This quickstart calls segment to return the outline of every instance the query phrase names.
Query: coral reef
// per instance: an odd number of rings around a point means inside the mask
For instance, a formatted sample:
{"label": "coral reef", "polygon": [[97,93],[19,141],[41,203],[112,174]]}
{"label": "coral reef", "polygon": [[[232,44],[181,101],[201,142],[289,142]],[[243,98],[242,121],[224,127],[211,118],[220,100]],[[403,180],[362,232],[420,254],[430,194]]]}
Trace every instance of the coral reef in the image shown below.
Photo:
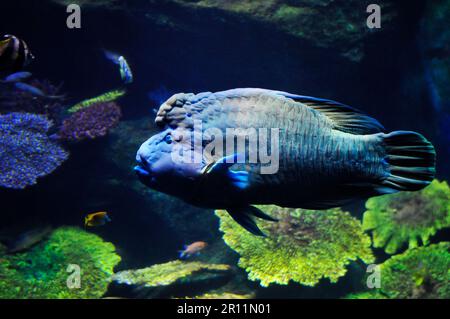
{"label": "coral reef", "polygon": [[93,139],[104,136],[109,132],[109,130],[117,125],[121,117],[121,107],[114,102],[101,102],[80,110],[75,113],[68,118],[64,120],[62,125],[58,133],[58,137],[63,140],[72,141],[79,141],[85,139]]}
{"label": "coral reef", "polygon": [[364,230],[371,230],[373,235],[373,241],[374,247],[380,248],[384,247],[386,252],[390,254],[394,254],[407,242],[410,248],[419,246],[419,238],[424,245],[428,244],[430,237],[435,234],[437,230],[450,226],[450,189],[447,183],[434,180],[428,187],[418,192],[404,192],[372,198],[367,201],[366,206],[367,210],[364,215],[363,220],[363,226]]}
{"label": "coral reef", "polygon": [[113,276],[113,280],[119,283],[130,285],[142,285],[149,287],[168,286],[178,281],[189,280],[187,277],[201,273],[215,273],[226,272],[230,270],[230,266],[223,264],[208,264],[200,262],[186,262],[178,260],[162,264],[158,264],[144,269],[120,271]]}
{"label": "coral reef", "polygon": [[358,293],[350,294],[345,297],[345,299],[387,299],[387,297],[376,291],[368,291],[366,292],[362,292]]}
{"label": "coral reef", "polygon": [[0,186],[8,188],[21,189],[36,183],[38,178],[49,174],[62,164],[68,157],[68,153],[54,142],[49,139],[47,133],[51,126],[51,123],[45,116],[25,113],[11,113],[6,115],[0,115],[0,147],[2,151],[0,154]]}
{"label": "coral reef", "polygon": [[112,102],[118,99],[126,94],[126,90],[112,90],[114,91],[107,92],[99,96],[85,100],[71,107],[67,110],[70,113],[75,113],[81,110],[92,106],[95,104],[103,103]]}
{"label": "coral reef", "polygon": [[[114,268],[122,259],[116,254],[114,245],[103,241],[100,237],[77,228],[69,227],[63,227],[54,231],[47,240],[22,253],[7,255],[0,251],[0,257],[2,261],[0,265],[0,298],[101,298],[106,291]],[[80,276],[81,282],[80,288],[68,288],[67,281],[71,274],[67,269],[70,264],[79,265],[81,272]]]}
{"label": "coral reef", "polygon": [[262,286],[267,286],[271,283],[288,284],[290,280],[309,286],[314,286],[323,278],[329,278],[330,282],[335,282],[346,273],[346,267],[350,262],[358,258],[367,263],[373,262],[374,258],[370,249],[370,238],[364,234],[360,222],[347,213],[337,209],[322,211],[317,211],[281,208],[276,206],[262,206],[261,209],[279,220],[278,224],[259,220],[258,226],[268,235],[267,239],[255,236],[245,230],[240,226],[224,211],[217,211],[216,215],[221,219],[220,229],[224,234],[223,238],[230,247],[240,254],[239,266],[247,270],[249,279],[254,280],[259,280]]}
{"label": "coral reef", "polygon": [[184,299],[253,299],[255,295],[251,294],[238,294],[231,292],[223,292],[221,293],[205,293],[205,294],[193,297],[187,297]]}
{"label": "coral reef", "polygon": [[33,79],[30,83],[31,86],[35,87],[43,92],[45,96],[52,97],[48,98],[34,95],[26,91],[20,90],[13,87],[6,86],[0,90],[0,113],[21,112],[46,115],[50,119],[56,124],[60,123],[63,109],[64,111],[64,106],[62,102],[62,98],[54,98],[61,95],[61,89],[62,85],[57,86],[46,80],[41,80]]}
{"label": "coral reef", "polygon": [[446,299],[450,298],[450,243],[446,242],[410,249],[403,253],[392,257],[383,263],[380,268],[381,283],[381,287],[372,291],[354,294],[347,296],[347,298],[358,299],[381,298],[395,298],[399,299],[414,298],[424,299],[428,298],[433,299],[439,298]]}
{"label": "coral reef", "polygon": [[230,266],[225,264],[214,264],[201,262],[197,261],[193,262],[188,262],[177,260],[161,264],[157,264],[147,268],[134,270],[129,270],[118,272],[112,277],[113,281],[110,290],[114,295],[125,296],[133,295],[139,298],[171,298],[200,295],[228,284],[231,278],[232,271]]}

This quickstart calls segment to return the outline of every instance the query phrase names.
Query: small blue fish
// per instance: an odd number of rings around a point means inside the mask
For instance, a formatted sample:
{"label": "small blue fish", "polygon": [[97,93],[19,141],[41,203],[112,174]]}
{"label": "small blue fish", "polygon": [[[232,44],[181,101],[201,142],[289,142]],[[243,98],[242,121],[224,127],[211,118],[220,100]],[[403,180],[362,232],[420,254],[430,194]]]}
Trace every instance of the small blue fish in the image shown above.
{"label": "small blue fish", "polygon": [[29,93],[30,94],[39,97],[50,99],[61,99],[65,97],[63,96],[53,96],[47,95],[41,90],[40,89],[28,84],[21,82],[16,82],[14,85],[18,90]]}
{"label": "small blue fish", "polygon": [[125,84],[131,84],[133,81],[133,75],[130,67],[126,60],[123,56],[120,56],[119,59],[120,71],[121,77]]}
{"label": "small blue fish", "polygon": [[128,63],[124,57],[116,53],[110,51],[104,50],[105,57],[115,64],[119,65],[119,68],[121,77],[125,84],[131,84],[133,81],[133,74],[130,67]]}
{"label": "small blue fish", "polygon": [[23,71],[22,72],[18,72],[11,74],[6,77],[5,77],[3,81],[0,82],[4,83],[11,83],[18,82],[22,81],[31,77],[33,75],[29,72]]}

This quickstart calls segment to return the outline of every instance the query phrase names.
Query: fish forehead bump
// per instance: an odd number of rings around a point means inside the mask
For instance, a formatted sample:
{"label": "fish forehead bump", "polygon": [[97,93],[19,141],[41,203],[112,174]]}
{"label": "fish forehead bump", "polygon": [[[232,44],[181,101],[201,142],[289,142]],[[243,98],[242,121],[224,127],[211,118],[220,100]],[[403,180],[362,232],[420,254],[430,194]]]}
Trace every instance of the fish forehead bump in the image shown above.
{"label": "fish forehead bump", "polygon": [[188,127],[192,126],[191,119],[192,113],[201,112],[207,105],[216,100],[215,94],[211,92],[203,92],[198,94],[190,93],[181,93],[175,94],[160,106],[155,119],[156,124],[161,127],[168,125],[172,127],[178,126],[183,127]]}
{"label": "fish forehead bump", "polygon": [[279,99],[283,99],[283,98],[279,91],[257,88],[239,88],[224,91],[214,92],[202,92],[197,94],[191,93],[179,93],[172,96],[165,102],[160,107],[155,118],[155,122],[158,126],[163,127],[167,125],[171,127],[179,126],[180,127],[192,127],[192,121],[191,117],[195,114],[200,113],[212,106],[219,106],[223,101],[264,95],[265,96]]}
{"label": "fish forehead bump", "polygon": [[170,98],[162,104],[157,112],[155,120],[155,123],[159,126],[165,125],[166,115],[176,107],[182,107],[187,100],[187,97],[185,93],[178,93],[173,95]]}

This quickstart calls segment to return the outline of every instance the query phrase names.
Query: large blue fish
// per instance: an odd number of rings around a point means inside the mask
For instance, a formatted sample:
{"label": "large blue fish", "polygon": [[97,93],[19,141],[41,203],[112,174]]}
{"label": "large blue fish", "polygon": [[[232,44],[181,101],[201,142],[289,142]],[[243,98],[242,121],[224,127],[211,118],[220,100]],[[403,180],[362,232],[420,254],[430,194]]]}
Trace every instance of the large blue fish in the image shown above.
{"label": "large blue fish", "polygon": [[[248,88],[213,93],[187,94],[176,94],[161,105],[155,121],[161,128],[161,132],[143,143],[136,155],[138,165],[135,170],[140,181],[151,188],[180,198],[191,204],[206,208],[226,209],[235,220],[252,233],[263,236],[252,217],[274,220],[252,205],[257,204],[274,204],[279,206],[312,209],[324,209],[341,206],[358,199],[402,191],[414,191],[422,189],[433,180],[435,172],[435,153],[433,145],[417,132],[397,131],[386,134],[382,125],[374,119],[353,108],[333,101],[269,90]],[[180,161],[173,155],[180,152],[179,144],[187,146],[184,150],[193,150],[194,157],[200,151],[194,145],[200,145],[201,152],[206,150],[208,143],[214,140],[210,132],[225,132],[230,128],[240,128],[244,135],[252,128],[279,129],[277,149],[272,146],[271,153],[278,151],[279,161],[277,170],[262,174],[263,163],[246,161],[240,164],[234,161],[244,158],[234,149],[226,151],[223,157],[201,155],[201,160]],[[238,136],[249,144],[249,136]],[[201,131],[196,130],[195,126],[201,120]],[[266,147],[259,140],[257,148]],[[186,132],[194,133],[186,136]]]}

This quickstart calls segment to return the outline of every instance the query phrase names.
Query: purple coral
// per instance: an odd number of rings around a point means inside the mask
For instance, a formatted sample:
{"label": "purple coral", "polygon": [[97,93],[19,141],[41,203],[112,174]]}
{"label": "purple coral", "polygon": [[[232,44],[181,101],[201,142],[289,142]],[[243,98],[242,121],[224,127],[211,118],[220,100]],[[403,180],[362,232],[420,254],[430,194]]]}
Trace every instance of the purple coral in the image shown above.
{"label": "purple coral", "polygon": [[58,134],[59,138],[63,140],[74,141],[79,141],[85,139],[96,139],[94,138],[105,136],[111,128],[117,125],[121,117],[121,111],[120,106],[113,102],[107,103],[98,103],[75,113],[64,121]]}
{"label": "purple coral", "polygon": [[51,122],[44,116],[40,115],[25,113],[11,113],[4,115],[0,115],[0,187],[19,189],[23,189],[28,186],[36,184],[38,178],[48,175],[63,163],[68,157],[68,153],[57,144],[49,139],[47,133],[51,126]]}

